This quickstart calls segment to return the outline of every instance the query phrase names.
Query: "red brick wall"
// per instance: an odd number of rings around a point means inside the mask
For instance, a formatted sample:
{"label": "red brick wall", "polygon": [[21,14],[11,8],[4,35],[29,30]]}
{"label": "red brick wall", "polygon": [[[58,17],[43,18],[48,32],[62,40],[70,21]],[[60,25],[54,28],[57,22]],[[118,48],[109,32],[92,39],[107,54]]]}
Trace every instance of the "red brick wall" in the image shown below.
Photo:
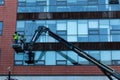
{"label": "red brick wall", "polygon": [[[16,22],[16,14],[17,4],[17,0],[4,0],[6,1],[4,6],[0,6],[0,21],[3,21],[3,33],[1,37],[0,35],[0,47],[1,51],[0,60],[0,74],[3,75],[8,73],[7,70],[8,67],[10,66],[12,70],[12,74],[19,75],[66,75],[64,74],[69,75],[83,75],[87,74],[85,75],[98,74],[102,74],[100,70],[95,66],[14,66],[14,52],[10,45],[11,45],[12,36],[15,30]],[[118,66],[114,66],[113,68],[120,72],[120,67]]]}
{"label": "red brick wall", "polygon": [[0,47],[1,51],[0,60],[0,74],[6,74],[7,71],[7,67],[10,66],[12,67],[13,65],[13,58],[14,60],[13,50],[10,45],[11,45],[11,42],[12,36],[15,30],[16,22],[16,5],[17,1],[16,3],[17,0],[5,0],[5,4],[2,6],[0,6],[0,21],[3,21],[3,32],[1,37],[0,35],[0,44],[1,42]]}

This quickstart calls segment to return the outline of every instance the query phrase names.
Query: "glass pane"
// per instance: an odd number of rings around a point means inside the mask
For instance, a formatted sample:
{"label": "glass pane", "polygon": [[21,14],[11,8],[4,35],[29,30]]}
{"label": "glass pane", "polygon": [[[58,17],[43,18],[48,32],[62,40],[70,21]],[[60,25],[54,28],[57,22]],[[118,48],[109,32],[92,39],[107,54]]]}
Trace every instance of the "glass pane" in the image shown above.
{"label": "glass pane", "polygon": [[111,39],[113,42],[119,41],[120,43],[120,35],[113,35],[112,34]]}
{"label": "glass pane", "polygon": [[23,54],[19,54],[15,53],[15,60],[23,60]]}
{"label": "glass pane", "polygon": [[89,28],[92,29],[98,29],[98,20],[89,20],[88,24],[89,22]]}
{"label": "glass pane", "polygon": [[118,19],[111,19],[110,22],[111,29],[115,29],[114,30],[116,29],[120,29],[120,20]]}
{"label": "glass pane", "polygon": [[89,42],[99,42],[99,35],[89,35]]}
{"label": "glass pane", "polygon": [[77,21],[68,21],[67,24],[67,35],[76,35],[77,33]]}
{"label": "glass pane", "polygon": [[4,22],[0,22],[0,31],[2,31],[3,23]]}
{"label": "glass pane", "polygon": [[40,60],[45,60],[45,55],[46,51],[35,51],[35,60],[39,61]]}
{"label": "glass pane", "polygon": [[57,30],[66,30],[66,21],[57,21]]}
{"label": "glass pane", "polygon": [[117,34],[115,35],[119,34],[118,35],[120,34],[120,30],[111,30],[111,34]]}
{"label": "glass pane", "polygon": [[109,0],[98,0],[98,3],[101,4],[108,4]]}
{"label": "glass pane", "polygon": [[[109,6],[107,5],[99,5],[99,11],[108,11],[109,10]],[[102,1],[103,0],[101,0],[101,1]]]}
{"label": "glass pane", "polygon": [[110,42],[110,36],[106,35],[100,35],[100,42]]}
{"label": "glass pane", "polygon": [[79,64],[82,65],[89,65],[89,61],[84,58],[80,57],[79,58]]}
{"label": "glass pane", "polygon": [[94,58],[98,60],[100,60],[100,55],[99,51],[89,51],[89,53],[88,54]]}
{"label": "glass pane", "polygon": [[98,0],[88,0],[88,4],[98,4]]}
{"label": "glass pane", "polygon": [[100,31],[100,34],[110,34],[109,24],[109,20],[101,20],[99,22],[100,26],[100,30],[99,28]]}
{"label": "glass pane", "polygon": [[50,51],[46,52],[46,54],[45,62],[47,62],[44,64],[49,65],[56,65],[56,63],[55,52],[53,51]]}
{"label": "glass pane", "polygon": [[3,5],[4,4],[4,0],[0,0],[0,5]]}
{"label": "glass pane", "polygon": [[109,5],[109,11],[115,11],[120,10],[120,6],[118,5]]}
{"label": "glass pane", "polygon": [[[76,11],[85,12],[83,11],[88,11],[87,8],[88,10],[88,6],[78,6],[78,10]],[[81,2],[80,1],[80,3],[81,3]]]}
{"label": "glass pane", "polygon": [[101,61],[106,64],[111,64],[111,51],[101,51]]}
{"label": "glass pane", "polygon": [[77,36],[67,36],[67,41],[72,42],[76,42],[77,40]]}
{"label": "glass pane", "polygon": [[17,31],[24,31],[25,23],[24,21],[17,21],[17,29],[16,27]]}
{"label": "glass pane", "polygon": [[73,64],[78,62],[78,56],[75,52],[71,51],[68,51],[67,56],[71,58],[71,61],[70,59],[68,60],[67,61],[67,65],[73,65]]}
{"label": "glass pane", "polygon": [[77,4],[77,0],[67,0],[68,5],[73,5]]}
{"label": "glass pane", "polygon": [[86,5],[88,1],[89,0],[77,0],[78,5]]}
{"label": "glass pane", "polygon": [[88,35],[79,35],[78,38],[78,42],[88,42]]}
{"label": "glass pane", "polygon": [[112,51],[112,60],[120,60],[120,51]]}
{"label": "glass pane", "polygon": [[92,6],[88,6],[88,11],[98,11],[98,6],[94,6],[96,5]]}
{"label": "glass pane", "polygon": [[78,23],[78,34],[88,34],[88,31],[87,20],[79,20]]}
{"label": "glass pane", "polygon": [[111,51],[101,51],[101,61],[111,61]]}
{"label": "glass pane", "polygon": [[57,60],[66,60],[67,59],[67,55],[66,51],[60,51],[56,53],[57,55]]}
{"label": "glass pane", "polygon": [[56,5],[56,0],[49,0],[49,5]]}
{"label": "glass pane", "polygon": [[45,26],[49,26],[48,27],[52,32],[56,33],[56,21],[52,20],[46,22],[47,25]]}

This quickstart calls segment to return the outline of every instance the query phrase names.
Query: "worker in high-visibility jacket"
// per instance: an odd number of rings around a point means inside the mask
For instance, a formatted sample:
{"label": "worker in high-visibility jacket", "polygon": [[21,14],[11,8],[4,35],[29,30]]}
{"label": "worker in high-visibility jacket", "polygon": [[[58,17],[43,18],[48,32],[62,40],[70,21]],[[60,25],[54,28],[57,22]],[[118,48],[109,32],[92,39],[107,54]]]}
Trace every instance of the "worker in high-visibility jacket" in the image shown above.
{"label": "worker in high-visibility jacket", "polygon": [[18,40],[19,36],[17,32],[16,31],[13,35],[14,43],[18,43]]}

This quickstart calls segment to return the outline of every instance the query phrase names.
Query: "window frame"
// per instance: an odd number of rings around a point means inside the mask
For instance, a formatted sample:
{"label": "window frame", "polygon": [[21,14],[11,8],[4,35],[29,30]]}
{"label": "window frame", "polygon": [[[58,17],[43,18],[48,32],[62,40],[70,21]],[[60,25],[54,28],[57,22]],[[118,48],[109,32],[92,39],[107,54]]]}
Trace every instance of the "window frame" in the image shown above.
{"label": "window frame", "polygon": [[0,36],[2,36],[3,28],[3,21],[0,21],[0,22],[2,26],[0,26],[1,27],[0,30],[0,34],[1,32]]}
{"label": "window frame", "polygon": [[0,6],[3,6],[5,4],[5,0],[1,0],[3,1],[0,1]]}

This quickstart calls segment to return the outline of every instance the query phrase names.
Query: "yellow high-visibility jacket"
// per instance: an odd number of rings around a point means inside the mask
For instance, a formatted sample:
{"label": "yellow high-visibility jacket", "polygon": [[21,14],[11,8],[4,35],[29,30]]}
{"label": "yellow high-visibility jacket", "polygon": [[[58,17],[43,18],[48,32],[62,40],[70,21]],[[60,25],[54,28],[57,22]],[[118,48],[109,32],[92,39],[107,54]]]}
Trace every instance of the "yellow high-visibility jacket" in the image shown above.
{"label": "yellow high-visibility jacket", "polygon": [[14,41],[16,39],[18,39],[18,34],[14,34],[13,37]]}

